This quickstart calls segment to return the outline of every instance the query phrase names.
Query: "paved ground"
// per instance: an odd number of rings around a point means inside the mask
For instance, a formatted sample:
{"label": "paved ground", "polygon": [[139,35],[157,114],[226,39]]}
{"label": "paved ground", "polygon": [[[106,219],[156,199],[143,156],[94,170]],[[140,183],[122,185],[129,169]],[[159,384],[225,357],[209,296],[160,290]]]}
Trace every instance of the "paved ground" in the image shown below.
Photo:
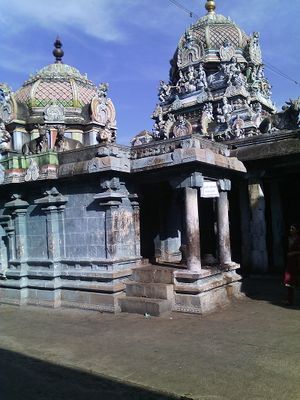
{"label": "paved ground", "polygon": [[234,302],[230,308],[205,317],[175,313],[170,316],[147,319],[142,316],[126,314],[114,315],[84,311],[43,309],[32,307],[21,308],[4,305],[0,306],[0,400],[6,400],[69,400],[107,400],[136,400],[206,399],[255,400],[296,400],[300,399],[300,293],[297,293],[297,305],[291,309],[280,305],[285,289],[275,280],[252,280],[245,300]]}

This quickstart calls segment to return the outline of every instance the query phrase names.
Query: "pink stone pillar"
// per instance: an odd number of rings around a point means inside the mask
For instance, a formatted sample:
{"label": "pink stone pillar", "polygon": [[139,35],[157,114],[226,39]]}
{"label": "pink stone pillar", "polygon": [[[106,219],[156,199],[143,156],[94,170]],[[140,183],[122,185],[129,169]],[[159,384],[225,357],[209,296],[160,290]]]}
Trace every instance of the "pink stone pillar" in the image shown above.
{"label": "pink stone pillar", "polygon": [[230,234],[229,223],[229,208],[227,191],[231,189],[231,185],[229,180],[220,180],[219,183],[220,192],[217,201],[218,228],[218,234],[219,256],[219,261],[221,265],[229,264],[232,262],[231,257]]}
{"label": "pink stone pillar", "polygon": [[198,188],[185,187],[185,205],[186,227],[186,255],[187,269],[191,271],[201,271],[200,243],[199,220],[198,209]]}

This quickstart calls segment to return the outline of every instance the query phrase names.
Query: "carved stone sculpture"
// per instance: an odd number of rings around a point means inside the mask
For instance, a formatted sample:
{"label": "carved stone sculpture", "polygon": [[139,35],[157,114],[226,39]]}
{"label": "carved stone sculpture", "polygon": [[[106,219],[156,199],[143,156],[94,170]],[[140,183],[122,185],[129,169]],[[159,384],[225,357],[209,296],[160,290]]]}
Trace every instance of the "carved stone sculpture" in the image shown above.
{"label": "carved stone sculpture", "polygon": [[209,135],[208,130],[209,123],[213,121],[214,120],[213,113],[213,108],[212,103],[206,103],[204,107],[202,112],[201,119],[201,130],[203,135],[207,136]]}
{"label": "carved stone sculpture", "polygon": [[6,129],[5,125],[3,121],[1,121],[0,124],[0,151],[5,151],[9,149],[10,145],[11,137],[9,133]]}
{"label": "carved stone sculpture", "polygon": [[220,57],[221,61],[230,61],[235,55],[235,49],[230,43],[227,39],[224,42],[223,46],[221,46],[220,51]]}
{"label": "carved stone sculpture", "polygon": [[168,84],[162,80],[160,81],[159,90],[159,100],[162,104],[163,103],[169,99],[171,94],[171,85]]}
{"label": "carved stone sculpture", "polygon": [[53,149],[59,152],[72,150],[82,148],[83,146],[79,141],[74,139],[65,137],[65,126],[56,126],[57,134],[57,138]]}
{"label": "carved stone sculpture", "polygon": [[189,121],[188,121],[181,115],[180,115],[173,129],[173,133],[175,137],[185,136],[188,135],[192,134],[192,126]]}
{"label": "carved stone sculpture", "polygon": [[[57,126],[38,125],[39,137],[28,142],[24,144],[22,148],[22,152],[24,155],[37,154],[47,151],[51,150],[60,152],[63,151],[78,149],[83,147],[81,143],[77,140],[65,137],[65,126],[61,125]],[[56,131],[51,139],[52,132],[51,131],[52,129]]]}
{"label": "carved stone sculpture", "polygon": [[228,103],[228,99],[225,97],[223,99],[223,103],[222,107],[219,107],[217,111],[218,111],[217,121],[220,123],[229,123],[230,120],[232,115],[233,107]]}
{"label": "carved stone sculpture", "polygon": [[203,65],[201,62],[199,65],[198,73],[196,81],[196,89],[199,90],[206,90],[208,87],[206,75],[206,73],[203,67]]}
{"label": "carved stone sculpture", "polygon": [[65,108],[60,105],[56,104],[53,104],[46,106],[44,110],[44,118],[45,122],[50,123],[64,123],[65,119],[65,114],[64,109]]}
{"label": "carved stone sculpture", "polygon": [[114,143],[116,140],[116,133],[115,129],[112,128],[109,120],[108,119],[104,127],[99,129],[98,133],[96,138],[99,143],[107,143],[105,144]]}
{"label": "carved stone sculpture", "polygon": [[22,152],[24,155],[37,154],[41,152],[49,150],[48,149],[48,139],[47,135],[49,131],[49,128],[45,125],[38,125],[39,135],[37,138],[30,141],[22,146]]}
{"label": "carved stone sculpture", "polygon": [[295,100],[289,100],[286,105],[282,107],[282,111],[274,115],[270,115],[263,120],[259,127],[260,131],[263,133],[269,132],[275,129],[287,130],[291,130],[298,129],[300,124],[299,125],[300,105],[300,97]]}
{"label": "carved stone sculpture", "polygon": [[4,84],[0,84],[0,120],[4,122],[5,123],[9,123],[12,119],[12,111],[11,96],[10,89]]}

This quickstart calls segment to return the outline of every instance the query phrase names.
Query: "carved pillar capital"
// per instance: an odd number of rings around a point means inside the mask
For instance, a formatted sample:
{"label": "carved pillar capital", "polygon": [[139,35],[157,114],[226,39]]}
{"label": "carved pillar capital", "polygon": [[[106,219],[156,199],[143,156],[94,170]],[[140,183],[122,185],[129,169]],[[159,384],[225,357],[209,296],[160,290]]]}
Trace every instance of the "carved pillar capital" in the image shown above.
{"label": "carved pillar capital", "polygon": [[223,191],[226,192],[231,190],[231,181],[227,179],[221,179],[219,180],[218,181],[218,185],[219,191]]}
{"label": "carved pillar capital", "polygon": [[175,189],[190,188],[201,188],[203,185],[204,179],[201,173],[199,172],[194,172],[188,175],[182,175],[171,180],[170,182],[171,186]]}

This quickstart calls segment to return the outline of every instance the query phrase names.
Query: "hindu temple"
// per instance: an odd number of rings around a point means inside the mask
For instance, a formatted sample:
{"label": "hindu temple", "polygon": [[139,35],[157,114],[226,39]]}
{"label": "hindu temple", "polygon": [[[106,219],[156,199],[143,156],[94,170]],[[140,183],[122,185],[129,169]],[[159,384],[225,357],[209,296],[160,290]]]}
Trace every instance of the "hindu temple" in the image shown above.
{"label": "hindu temple", "polygon": [[132,312],[155,315],[170,311],[204,314],[229,304],[232,298],[243,296],[243,274],[280,274],[284,268],[285,236],[287,224],[300,217],[298,202],[300,193],[296,183],[300,177],[300,136],[299,121],[300,99],[288,101],[279,112],[272,102],[271,84],[265,76],[259,33],[247,34],[229,18],[217,14],[215,1],[207,0],[206,14],[186,29],[179,41],[171,61],[168,81],[160,80],[157,103],[154,107],[152,132],[143,130],[132,139],[130,146],[119,145],[117,139],[117,114],[109,93],[109,83],[95,84],[73,67],[63,63],[64,52],[59,38],[54,42],[53,62],[34,74],[14,93],[6,83],[0,85],[0,302],[18,305],[35,305],[49,307],[69,307],[112,312]]}

